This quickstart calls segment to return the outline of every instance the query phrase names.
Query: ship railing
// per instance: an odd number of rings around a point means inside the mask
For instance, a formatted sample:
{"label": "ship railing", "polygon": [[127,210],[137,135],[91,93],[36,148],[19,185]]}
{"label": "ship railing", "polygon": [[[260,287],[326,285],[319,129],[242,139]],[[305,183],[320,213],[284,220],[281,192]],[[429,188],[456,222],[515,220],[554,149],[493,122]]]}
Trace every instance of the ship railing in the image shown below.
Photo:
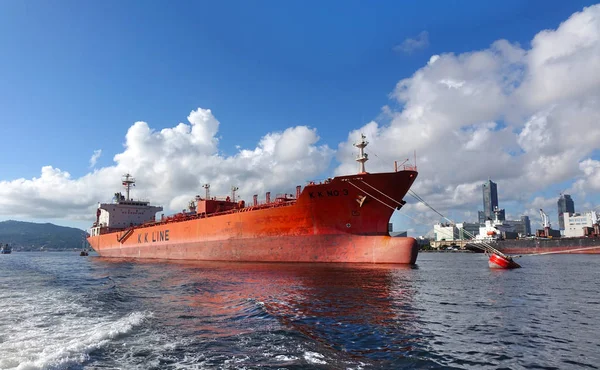
{"label": "ship railing", "polygon": [[[256,207],[257,206],[267,206],[271,204],[277,203],[281,202],[276,200],[278,199],[282,200],[287,203],[291,202],[295,202],[297,200],[296,197],[290,194],[276,194],[278,195],[269,202],[265,200],[257,201]],[[254,206],[252,202],[246,202],[245,204],[245,208],[253,207]]]}
{"label": "ship railing", "polygon": [[307,181],[307,185],[319,185],[326,184],[330,183],[333,179],[334,178],[326,178],[328,179],[317,180]]}
{"label": "ship railing", "polygon": [[149,198],[139,198],[137,199],[133,199],[118,201],[114,202],[115,199],[113,199],[113,203],[119,204],[123,204],[123,203],[127,204],[136,203],[150,203],[150,202]]}
{"label": "ship railing", "polygon": [[223,215],[244,212],[248,212],[256,210],[282,207],[294,205],[297,201],[294,199],[289,201],[265,203],[261,205],[253,206],[249,206],[242,208],[212,213],[206,214],[208,213],[180,214],[176,214],[172,216],[166,217],[158,221],[153,221],[136,226],[133,228],[143,228],[176,222],[186,221],[203,218],[206,218]]}

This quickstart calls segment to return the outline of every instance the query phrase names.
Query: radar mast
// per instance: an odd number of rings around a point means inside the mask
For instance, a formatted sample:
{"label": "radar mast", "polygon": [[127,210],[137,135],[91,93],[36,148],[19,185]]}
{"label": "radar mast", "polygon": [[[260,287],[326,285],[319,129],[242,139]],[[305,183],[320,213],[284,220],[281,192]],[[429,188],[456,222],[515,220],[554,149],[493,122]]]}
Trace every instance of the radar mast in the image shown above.
{"label": "radar mast", "polygon": [[358,142],[353,144],[355,147],[359,148],[359,154],[356,160],[359,164],[359,173],[366,173],[365,167],[365,163],[368,159],[368,155],[364,152],[364,148],[369,144],[366,140],[365,141],[366,137],[365,135],[361,133],[361,141]]}
{"label": "radar mast", "polygon": [[130,199],[130,190],[131,186],[135,186],[135,178],[134,178],[128,173],[124,175],[123,176],[122,180],[122,184],[125,188],[126,192],[126,200],[129,201]]}

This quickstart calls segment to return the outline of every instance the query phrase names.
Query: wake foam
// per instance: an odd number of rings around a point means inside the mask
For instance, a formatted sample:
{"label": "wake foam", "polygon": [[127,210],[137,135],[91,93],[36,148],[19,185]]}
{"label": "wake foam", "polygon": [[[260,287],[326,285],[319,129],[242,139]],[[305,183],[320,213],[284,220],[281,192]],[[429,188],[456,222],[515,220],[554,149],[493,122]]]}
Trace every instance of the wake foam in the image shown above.
{"label": "wake foam", "polygon": [[133,312],[122,317],[111,315],[102,316],[93,310],[78,303],[77,298],[55,291],[35,295],[12,297],[20,302],[14,305],[8,304],[0,308],[0,314],[7,319],[0,327],[0,332],[4,333],[0,340],[1,348],[0,369],[33,370],[64,368],[84,362],[89,359],[89,353],[104,346],[112,341],[130,333],[153,314],[146,312]]}

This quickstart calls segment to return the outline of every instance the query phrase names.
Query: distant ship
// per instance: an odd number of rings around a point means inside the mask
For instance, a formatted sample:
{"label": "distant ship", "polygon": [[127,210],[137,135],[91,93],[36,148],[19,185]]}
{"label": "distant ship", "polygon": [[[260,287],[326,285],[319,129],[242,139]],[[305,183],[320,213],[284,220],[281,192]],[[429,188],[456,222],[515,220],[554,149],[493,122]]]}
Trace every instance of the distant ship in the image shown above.
{"label": "distant ship", "polygon": [[511,255],[526,254],[556,253],[559,254],[600,254],[600,237],[576,237],[572,238],[538,238],[507,240],[501,240],[490,245],[505,254]]}
{"label": "distant ship", "polygon": [[494,221],[487,220],[485,226],[480,229],[479,240],[465,246],[467,249],[479,251],[482,249],[477,248],[478,241],[488,244],[503,253],[508,255],[531,254],[600,254],[600,227],[595,211],[592,211],[592,227],[583,227],[583,236],[577,237],[561,237],[560,231],[552,229],[547,215],[540,209],[543,229],[537,230],[535,237],[523,238],[516,238],[516,233],[512,232],[500,221],[499,222],[497,215]]}
{"label": "distant ship", "polygon": [[267,192],[265,201],[260,203],[256,194],[251,205],[236,199],[237,187],[232,187],[232,195],[225,198],[210,197],[209,184],[204,185],[206,197],[196,196],[186,211],[155,220],[156,213],[162,211],[162,206],[152,206],[148,201],[130,199],[129,192],[136,180],[127,173],[121,180],[127,194],[115,193],[114,202],[99,204],[94,224],[90,230],[89,243],[100,256],[113,257],[231,261],[391,263],[415,264],[418,252],[418,243],[412,237],[390,237],[388,230],[388,223],[393,212],[405,204],[403,198],[417,177],[417,166],[405,165],[400,170],[395,163],[394,172],[380,173],[369,173],[364,170],[368,157],[364,150],[368,143],[361,134],[361,140],[354,144],[358,149],[359,174],[334,177],[318,183],[310,182],[303,188],[296,186],[296,194],[282,194],[272,198]]}
{"label": "distant ship", "polygon": [[0,243],[0,254],[11,254],[12,252],[12,248],[8,245],[10,244],[2,245]]}

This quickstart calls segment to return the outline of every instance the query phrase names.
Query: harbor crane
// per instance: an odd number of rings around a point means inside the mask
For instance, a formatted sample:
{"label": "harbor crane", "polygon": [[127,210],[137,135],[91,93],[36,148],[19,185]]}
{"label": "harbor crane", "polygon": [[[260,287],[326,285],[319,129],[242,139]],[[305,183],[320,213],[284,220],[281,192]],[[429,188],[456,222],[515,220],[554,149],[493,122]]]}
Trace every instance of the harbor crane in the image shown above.
{"label": "harbor crane", "polygon": [[542,224],[543,230],[539,230],[536,232],[536,236],[541,237],[550,237],[551,223],[550,223],[548,215],[542,210],[544,209],[540,209],[540,215],[542,220]]}
{"label": "harbor crane", "polygon": [[542,226],[545,230],[545,228],[550,228],[551,226],[549,219],[549,218],[545,212],[544,213],[543,209],[540,209],[540,214],[542,221]]}

